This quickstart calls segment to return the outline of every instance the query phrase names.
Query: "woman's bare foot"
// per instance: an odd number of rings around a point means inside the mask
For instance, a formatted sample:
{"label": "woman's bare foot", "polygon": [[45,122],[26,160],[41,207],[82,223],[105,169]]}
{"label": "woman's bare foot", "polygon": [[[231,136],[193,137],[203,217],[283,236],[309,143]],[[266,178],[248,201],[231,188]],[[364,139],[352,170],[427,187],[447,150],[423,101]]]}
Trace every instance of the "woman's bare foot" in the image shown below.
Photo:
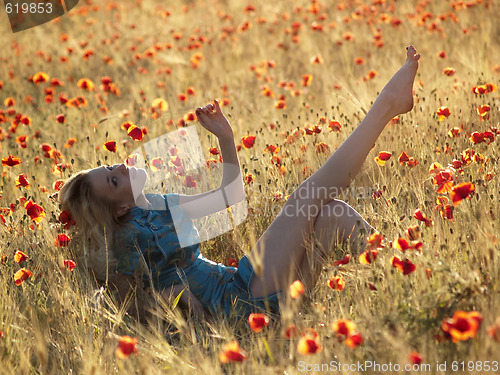
{"label": "woman's bare foot", "polygon": [[405,62],[403,65],[385,86],[377,99],[383,100],[385,104],[389,107],[392,115],[393,116],[408,112],[413,108],[413,83],[418,67],[418,61],[420,57],[413,45],[411,45],[405,49],[407,49],[407,57]]}

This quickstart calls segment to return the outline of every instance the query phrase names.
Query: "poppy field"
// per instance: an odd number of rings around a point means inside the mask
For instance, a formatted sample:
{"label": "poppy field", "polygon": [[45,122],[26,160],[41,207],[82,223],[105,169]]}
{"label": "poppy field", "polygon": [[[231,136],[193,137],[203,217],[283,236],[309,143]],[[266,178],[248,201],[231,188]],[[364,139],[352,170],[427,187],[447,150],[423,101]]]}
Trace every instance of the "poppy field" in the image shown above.
{"label": "poppy field", "polygon": [[[0,152],[2,163],[0,198],[0,374],[92,374],[223,373],[248,374],[357,373],[500,374],[500,258],[499,107],[500,49],[499,3],[493,0],[417,0],[177,1],[136,0],[127,2],[83,0],[65,16],[23,32],[12,33],[6,15],[0,22]],[[291,192],[323,164],[362,119],[384,85],[405,60],[405,47],[413,43],[421,57],[414,85],[414,110],[391,120],[369,154],[360,173],[340,198],[356,209],[378,231],[367,238],[367,247],[356,252],[337,246],[326,260],[316,288],[307,292],[299,279],[290,285],[280,323],[261,313],[235,325],[218,317],[208,324],[182,313],[176,301],[167,304],[160,298],[146,325],[133,319],[105,285],[98,284],[86,268],[80,245],[73,240],[76,229],[71,217],[58,206],[58,192],[69,175],[105,164],[134,163],[133,149],[164,134],[195,124],[208,166],[222,162],[218,140],[198,124],[195,109],[217,99],[233,128],[248,204],[248,217],[236,229],[200,244],[203,255],[215,261],[235,267],[273,220]],[[178,175],[183,194],[194,194],[197,181],[180,169],[174,152],[168,160],[154,160],[153,165]]]}

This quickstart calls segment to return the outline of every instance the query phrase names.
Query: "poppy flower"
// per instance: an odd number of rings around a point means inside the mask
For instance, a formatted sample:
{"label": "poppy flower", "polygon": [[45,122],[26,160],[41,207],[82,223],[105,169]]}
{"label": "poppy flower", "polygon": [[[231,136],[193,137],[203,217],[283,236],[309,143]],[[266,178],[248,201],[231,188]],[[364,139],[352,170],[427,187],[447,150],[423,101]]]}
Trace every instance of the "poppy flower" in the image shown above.
{"label": "poppy flower", "polygon": [[136,141],[139,141],[143,139],[143,131],[138,127],[134,125],[132,125],[128,128],[127,133],[130,137]]}
{"label": "poppy flower", "polygon": [[490,109],[491,109],[490,106],[486,105],[482,105],[477,107],[477,113],[484,119],[488,118]]}
{"label": "poppy flower", "polygon": [[490,337],[495,341],[498,343],[500,343],[500,317],[497,317],[495,321],[492,325],[488,327],[487,332]]}
{"label": "poppy flower", "polygon": [[433,225],[433,220],[428,218],[427,217],[420,209],[417,209],[414,213],[414,215],[413,215],[417,220],[422,221],[425,223],[426,227],[429,227]]}
{"label": "poppy flower", "polygon": [[67,259],[63,261],[64,266],[68,269],[70,270],[68,271],[73,271],[76,266],[76,262],[72,261],[74,260]]}
{"label": "poppy flower", "polygon": [[313,64],[323,64],[323,58],[321,56],[317,55],[318,56],[313,56],[310,61]]}
{"label": "poppy flower", "polygon": [[244,148],[249,149],[247,148],[252,148],[255,142],[255,136],[250,135],[248,136],[242,137],[241,141]]}
{"label": "poppy flower", "polygon": [[31,80],[34,83],[38,85],[38,84],[48,82],[50,78],[46,73],[42,72],[39,72],[34,75],[33,76]]}
{"label": "poppy flower", "polygon": [[444,68],[442,72],[447,76],[453,76],[455,73],[455,69],[452,67],[448,67]]}
{"label": "poppy flower", "polygon": [[376,260],[378,254],[378,250],[367,250],[365,251],[359,255],[359,260],[360,264],[369,264]]}
{"label": "poppy flower", "polygon": [[402,275],[407,275],[415,271],[416,267],[412,262],[407,259],[403,260],[397,256],[393,256],[391,259],[391,265],[396,268],[404,274]]}
{"label": "poppy flower", "polygon": [[227,261],[227,266],[234,267],[238,268],[238,263],[239,263],[237,259],[232,258],[228,258]]}
{"label": "poppy flower", "polygon": [[340,132],[341,130],[342,125],[337,121],[332,121],[334,120],[330,121],[328,127],[329,127],[331,131],[336,131]]}
{"label": "poppy flower", "polygon": [[257,333],[261,331],[267,326],[269,325],[269,318],[266,314],[260,313],[251,313],[248,319],[250,327],[253,331]]}
{"label": "poppy flower", "polygon": [[213,155],[218,155],[220,154],[219,150],[215,147],[211,147],[209,150],[210,154]]}
{"label": "poppy flower", "polygon": [[475,338],[477,332],[482,322],[482,315],[476,311],[467,312],[463,311],[456,311],[453,316],[454,317],[444,319],[442,323],[441,328],[445,334],[445,337],[450,338],[454,343],[458,343],[460,341],[466,341],[470,338]]}
{"label": "poppy flower", "polygon": [[344,342],[349,348],[353,349],[362,344],[363,344],[363,338],[360,332],[356,331],[354,331],[348,336],[346,338]]}
{"label": "poppy flower", "polygon": [[327,285],[334,290],[342,291],[343,290],[345,286],[345,282],[343,278],[339,276],[333,276],[327,281]]}
{"label": "poppy flower", "polygon": [[24,174],[21,174],[17,176],[15,180],[16,184],[15,187],[18,188],[22,186],[29,189],[30,185]]}
{"label": "poppy flower", "polygon": [[33,275],[33,273],[27,269],[23,267],[14,274],[14,280],[17,286],[21,285],[23,282]]}
{"label": "poppy flower", "polygon": [[4,158],[2,158],[2,165],[5,166],[15,166],[21,163],[22,162],[21,159],[15,156],[9,154],[9,156]]}
{"label": "poppy flower", "polygon": [[320,142],[315,145],[315,147],[316,153],[320,154],[321,153],[325,153],[329,151],[329,145],[323,142]]}
{"label": "poppy flower", "polygon": [[76,225],[76,221],[72,219],[68,212],[67,212],[63,210],[60,214],[58,218],[59,221],[63,224],[63,228],[65,229],[69,229],[72,225]]}
{"label": "poppy flower", "polygon": [[405,162],[408,162],[410,160],[409,157],[405,151],[403,151],[400,155],[398,159],[398,160],[402,166]]}
{"label": "poppy flower", "polygon": [[244,180],[246,184],[249,184],[255,180],[255,176],[253,174],[249,173],[244,176]]}
{"label": "poppy flower", "polygon": [[80,79],[77,83],[77,87],[85,90],[90,91],[94,90],[94,84],[90,79],[82,78],[84,79]]}
{"label": "poppy flower", "polygon": [[105,143],[104,144],[104,148],[108,151],[112,152],[116,152],[117,149],[116,145],[116,141],[109,141]]}
{"label": "poppy flower", "polygon": [[246,351],[240,347],[239,343],[235,340],[231,342],[226,344],[225,344],[219,354],[219,360],[221,363],[236,362],[242,362],[244,361],[249,357]]}
{"label": "poppy flower", "polygon": [[448,136],[453,138],[454,137],[458,137],[460,133],[460,128],[455,127],[451,129],[450,129],[448,133]]}
{"label": "poppy flower", "polygon": [[440,107],[436,112],[436,113],[439,117],[438,118],[439,121],[444,121],[444,119],[450,116],[451,112],[448,107],[444,106]]}
{"label": "poppy flower", "polygon": [[411,363],[415,365],[419,365],[422,361],[423,360],[423,356],[419,353],[415,351],[412,351],[409,355],[409,360]]}
{"label": "poppy flower", "polygon": [[115,352],[115,355],[119,358],[124,359],[128,357],[133,353],[137,354],[137,348],[136,346],[138,342],[138,338],[133,338],[129,336],[121,336],[118,342],[118,346]]}
{"label": "poppy flower", "polygon": [[294,324],[289,324],[286,328],[283,334],[284,337],[288,339],[291,339],[297,337],[299,332],[298,329],[298,327]]}
{"label": "poppy flower", "polygon": [[313,329],[308,329],[304,334],[299,340],[297,346],[297,351],[301,354],[305,355],[314,354],[322,350],[322,346],[318,333]]}
{"label": "poppy flower", "polygon": [[197,186],[197,181],[191,176],[186,176],[184,180],[182,182],[183,186],[188,187],[189,187],[193,188]]}
{"label": "poppy flower", "polygon": [[56,116],[56,119],[58,123],[62,123],[61,124],[65,122],[65,116],[64,114],[60,114]]}
{"label": "poppy flower", "polygon": [[71,238],[65,234],[58,234],[54,242],[54,245],[58,247],[64,247],[68,246],[68,245],[71,240]]}
{"label": "poppy flower", "polygon": [[344,258],[340,260],[334,261],[333,264],[335,266],[344,265],[349,263],[351,258],[350,254],[346,254]]}
{"label": "poppy flower", "polygon": [[138,162],[139,158],[139,154],[135,153],[128,155],[128,156],[125,160],[126,165],[129,166],[133,166]]}
{"label": "poppy flower", "polygon": [[312,81],[313,77],[311,74],[304,74],[302,77],[302,86],[304,86],[305,87],[310,85]]}
{"label": "poppy flower", "polygon": [[28,258],[27,254],[26,254],[22,251],[21,250],[17,250],[14,256],[14,260],[16,263],[20,263],[27,260]]}
{"label": "poppy flower", "polygon": [[153,100],[152,105],[153,108],[162,111],[168,111],[169,107],[169,105],[167,101],[165,99],[161,98],[155,98],[157,99]]}
{"label": "poppy flower", "polygon": [[33,203],[30,199],[30,201],[26,202],[24,206],[27,211],[27,213],[33,221],[35,221],[38,225],[41,221],[45,216],[45,212],[43,208],[37,204]]}
{"label": "poppy flower", "polygon": [[305,290],[305,288],[303,284],[300,280],[295,280],[289,287],[289,293],[291,298],[296,299],[304,294]]}
{"label": "poppy flower", "polygon": [[350,335],[354,332],[355,332],[356,326],[351,320],[347,319],[338,319],[340,320],[336,320],[332,325],[332,328],[335,333],[340,336],[344,336],[344,338],[348,337]]}
{"label": "poppy flower", "polygon": [[464,199],[470,196],[475,190],[475,185],[469,182],[464,182],[466,183],[461,183],[457,185],[456,185],[451,189],[450,196],[454,206],[456,206]]}
{"label": "poppy flower", "polygon": [[382,243],[384,239],[384,238],[381,233],[377,232],[375,232],[371,234],[371,235],[367,237],[368,247],[370,249],[381,249],[385,247]]}
{"label": "poppy flower", "polygon": [[389,160],[392,155],[392,153],[385,151],[381,151],[375,159],[375,160],[380,166],[384,166],[386,161]]}
{"label": "poppy flower", "polygon": [[485,142],[489,139],[488,145],[494,141],[495,137],[493,133],[489,131],[485,131],[487,132],[475,132],[471,133],[470,140],[471,142],[475,144]]}

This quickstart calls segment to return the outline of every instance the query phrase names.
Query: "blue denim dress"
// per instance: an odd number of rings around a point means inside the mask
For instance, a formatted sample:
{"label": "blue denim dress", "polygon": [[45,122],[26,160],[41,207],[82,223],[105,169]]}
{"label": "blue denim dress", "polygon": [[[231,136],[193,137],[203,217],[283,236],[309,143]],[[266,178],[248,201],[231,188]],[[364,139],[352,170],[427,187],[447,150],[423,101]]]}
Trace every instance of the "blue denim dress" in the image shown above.
{"label": "blue denim dress", "polygon": [[[114,248],[118,261],[117,272],[133,276],[137,272],[141,273],[145,281],[150,283],[158,290],[181,284],[186,286],[198,298],[202,305],[214,314],[221,314],[228,318],[247,318],[251,312],[264,312],[279,316],[279,299],[283,292],[277,292],[262,298],[255,298],[251,295],[250,286],[254,275],[254,271],[246,255],[240,260],[238,268],[226,266],[207,259],[201,255],[199,243],[184,248],[180,247],[171,213],[171,209],[182,210],[178,204],[179,194],[145,194],[149,202],[160,199],[165,201],[164,210],[144,209],[135,205],[130,211],[131,219],[121,231],[114,234],[119,244]],[[191,235],[197,236],[196,230],[187,214],[182,214],[182,230],[190,231]]]}

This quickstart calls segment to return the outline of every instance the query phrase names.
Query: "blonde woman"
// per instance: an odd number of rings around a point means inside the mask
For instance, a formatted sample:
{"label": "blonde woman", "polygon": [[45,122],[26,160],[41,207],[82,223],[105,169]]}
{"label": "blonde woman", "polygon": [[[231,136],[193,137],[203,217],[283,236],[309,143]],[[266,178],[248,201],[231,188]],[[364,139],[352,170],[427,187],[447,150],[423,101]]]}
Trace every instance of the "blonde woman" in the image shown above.
{"label": "blonde woman", "polygon": [[[367,233],[374,230],[354,209],[342,201],[334,199],[358,173],[367,155],[385,126],[394,116],[410,111],[413,106],[413,84],[420,56],[413,46],[408,46],[405,63],[386,85],[363,120],[345,141],[314,174],[304,181],[290,196],[278,215],[259,239],[248,256],[241,258],[238,268],[222,266],[205,258],[200,254],[199,243],[181,248],[172,219],[172,211],[181,212],[182,219],[196,235],[196,230],[190,225],[191,219],[209,214],[198,210],[202,205],[215,212],[244,198],[243,186],[231,127],[221,111],[217,101],[195,111],[201,125],[218,137],[224,165],[239,167],[224,169],[221,187],[199,195],[183,195],[179,194],[151,195],[133,191],[132,186],[144,186],[147,177],[144,169],[129,168],[123,164],[82,171],[69,179],[60,191],[61,206],[76,221],[79,235],[88,249],[90,266],[99,279],[110,279],[124,299],[131,288],[144,281],[165,295],[176,295],[182,291],[180,302],[194,313],[207,317],[219,314],[246,318],[253,311],[267,311],[272,314],[279,314],[280,300],[292,281],[299,278],[310,291],[315,285],[324,257],[335,244],[349,244],[353,250],[364,247]],[[213,198],[232,184],[232,193],[219,200]],[[164,210],[154,210],[152,203],[159,200],[166,202]],[[310,253],[308,244],[313,236],[316,244]]]}

